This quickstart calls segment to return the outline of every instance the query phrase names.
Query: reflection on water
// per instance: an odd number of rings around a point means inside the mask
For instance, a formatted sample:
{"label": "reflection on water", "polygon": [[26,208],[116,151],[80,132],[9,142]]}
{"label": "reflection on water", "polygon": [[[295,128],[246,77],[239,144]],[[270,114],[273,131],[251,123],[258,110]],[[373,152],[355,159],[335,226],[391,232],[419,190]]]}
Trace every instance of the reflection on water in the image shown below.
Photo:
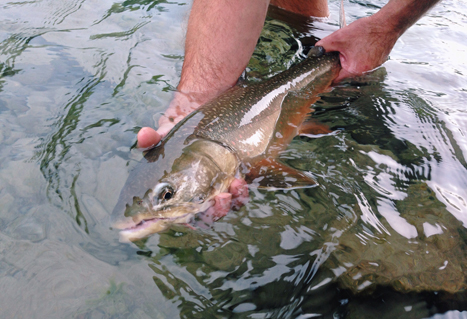
{"label": "reflection on water", "polygon": [[[33,1],[4,3],[0,31],[0,252],[1,317],[156,318],[308,318],[316,316],[344,318],[389,318],[460,317],[466,314],[465,278],[467,207],[467,136],[465,36],[466,32],[465,3],[444,1],[401,38],[384,68],[338,86],[316,103],[314,118],[340,133],[317,138],[297,137],[280,158],[291,166],[311,172],[321,186],[313,189],[270,192],[250,189],[250,202],[211,226],[193,230],[180,225],[136,245],[119,244],[117,231],[109,229],[109,216],[129,171],[142,156],[131,148],[138,127],[151,126],[168,104],[178,80],[183,57],[183,35],[189,4],[175,1]],[[287,17],[280,11],[272,11],[244,79],[258,82],[296,63],[315,37],[320,38],[337,28],[338,1],[331,1],[332,18],[320,22]],[[384,2],[345,4],[349,21],[374,13]]]}

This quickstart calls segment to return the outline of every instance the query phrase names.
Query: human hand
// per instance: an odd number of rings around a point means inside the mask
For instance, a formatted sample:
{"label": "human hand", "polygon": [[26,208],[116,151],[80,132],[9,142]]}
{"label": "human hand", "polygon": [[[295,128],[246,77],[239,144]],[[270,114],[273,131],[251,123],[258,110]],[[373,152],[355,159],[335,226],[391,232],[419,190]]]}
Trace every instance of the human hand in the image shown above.
{"label": "human hand", "polygon": [[372,15],[374,16],[362,18],[335,32],[317,42],[315,46],[322,46],[328,52],[336,51],[340,53],[340,60],[342,69],[334,82],[338,82],[346,78],[361,75],[378,67],[386,61],[392,49],[400,34],[388,25],[378,19],[377,15]]}
{"label": "human hand", "polygon": [[245,181],[241,179],[234,179],[229,188],[229,192],[221,193],[216,196],[214,205],[207,210],[207,211],[200,215],[200,218],[204,223],[209,224],[223,217],[233,208],[238,208],[244,205],[248,197],[248,187]]}
{"label": "human hand", "polygon": [[163,137],[167,135],[174,126],[185,117],[199,107],[205,101],[201,98],[196,100],[188,94],[179,92],[175,92],[174,96],[169,106],[162,117],[159,120],[159,127],[157,131],[149,127],[144,127],[137,133],[137,147],[144,150],[151,148],[159,143]]}

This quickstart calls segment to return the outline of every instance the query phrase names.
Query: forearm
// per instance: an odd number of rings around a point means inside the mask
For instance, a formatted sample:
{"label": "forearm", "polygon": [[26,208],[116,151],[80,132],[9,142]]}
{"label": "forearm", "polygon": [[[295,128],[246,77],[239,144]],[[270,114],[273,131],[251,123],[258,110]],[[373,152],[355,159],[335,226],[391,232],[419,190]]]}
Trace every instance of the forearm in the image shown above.
{"label": "forearm", "polygon": [[270,0],[257,0],[253,1],[247,0],[195,0],[190,15],[185,47],[185,58],[178,90],[183,93],[189,94],[200,103],[204,103],[228,88],[234,85],[245,68],[253,52],[262,29]]}
{"label": "forearm", "polygon": [[432,7],[441,0],[390,0],[383,8],[371,17],[373,19],[379,22],[381,26],[385,27],[388,31],[393,32],[399,37],[411,26],[417,21]]}

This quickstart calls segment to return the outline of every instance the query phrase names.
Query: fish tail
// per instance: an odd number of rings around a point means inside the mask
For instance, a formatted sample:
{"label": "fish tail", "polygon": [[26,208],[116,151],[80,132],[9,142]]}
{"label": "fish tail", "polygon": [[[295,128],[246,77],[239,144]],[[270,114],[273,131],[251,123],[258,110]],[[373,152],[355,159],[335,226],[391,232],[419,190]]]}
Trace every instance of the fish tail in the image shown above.
{"label": "fish tail", "polygon": [[339,28],[342,28],[346,26],[345,15],[344,4],[344,0],[341,0],[339,12]]}

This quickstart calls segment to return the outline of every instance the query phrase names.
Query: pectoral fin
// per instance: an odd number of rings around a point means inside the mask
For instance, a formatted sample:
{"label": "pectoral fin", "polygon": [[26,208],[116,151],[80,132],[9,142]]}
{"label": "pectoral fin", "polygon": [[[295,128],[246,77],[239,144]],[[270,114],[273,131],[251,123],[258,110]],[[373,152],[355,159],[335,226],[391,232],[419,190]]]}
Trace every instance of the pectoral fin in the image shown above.
{"label": "pectoral fin", "polygon": [[256,185],[259,187],[275,190],[280,189],[285,189],[304,188],[313,187],[318,185],[306,172],[300,171],[283,164],[272,158],[265,158],[255,163],[254,165],[246,175],[246,179],[249,184]]}

